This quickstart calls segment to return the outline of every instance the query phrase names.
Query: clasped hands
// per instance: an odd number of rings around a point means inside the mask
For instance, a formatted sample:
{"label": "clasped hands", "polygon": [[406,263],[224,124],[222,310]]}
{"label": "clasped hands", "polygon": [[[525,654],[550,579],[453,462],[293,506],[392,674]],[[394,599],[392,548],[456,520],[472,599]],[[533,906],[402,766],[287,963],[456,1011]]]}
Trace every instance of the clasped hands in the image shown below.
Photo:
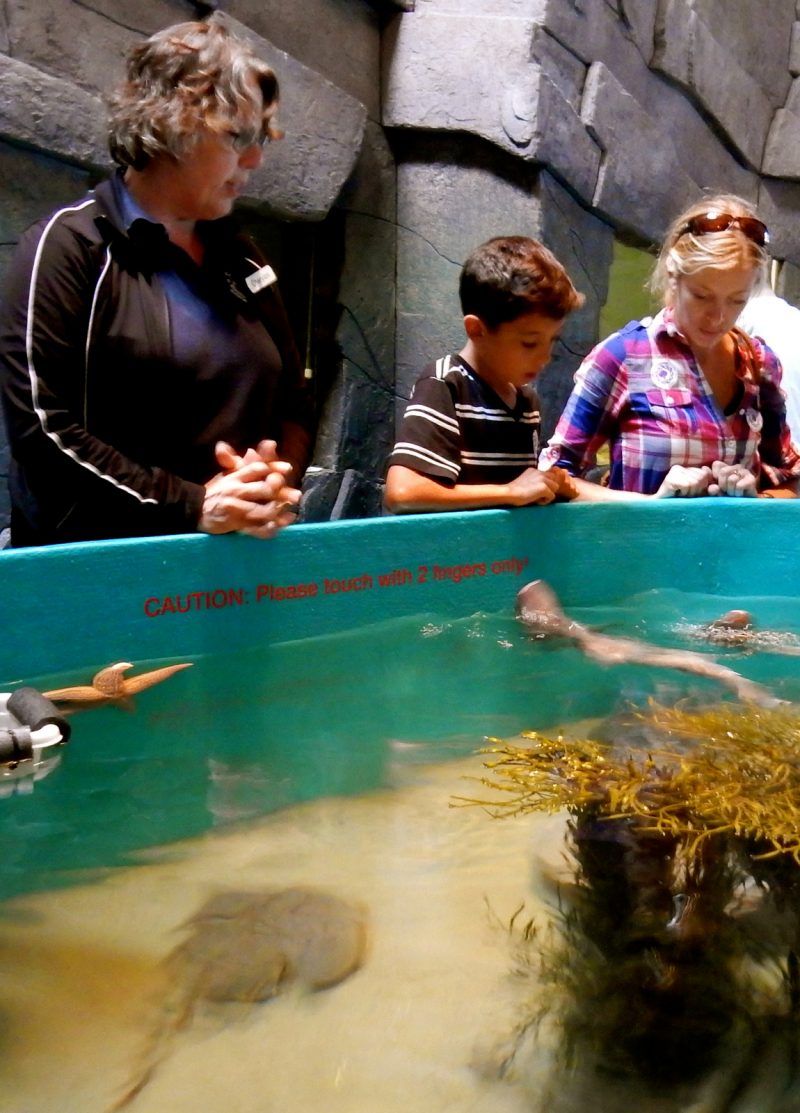
{"label": "clasped hands", "polygon": [[241,456],[226,442],[217,442],[215,453],[220,472],[205,484],[206,493],[198,529],[209,534],[221,534],[237,531],[258,538],[269,538],[295,520],[301,496],[301,491],[291,485],[292,465],[278,459],[276,441],[264,440]]}
{"label": "clasped hands", "polygon": [[671,468],[654,497],[658,498],[679,497],[695,497],[704,495],[742,497],[757,497],[757,481],[753,473],[742,465],[729,465],[719,461],[714,461],[711,466],[689,467],[675,465]]}

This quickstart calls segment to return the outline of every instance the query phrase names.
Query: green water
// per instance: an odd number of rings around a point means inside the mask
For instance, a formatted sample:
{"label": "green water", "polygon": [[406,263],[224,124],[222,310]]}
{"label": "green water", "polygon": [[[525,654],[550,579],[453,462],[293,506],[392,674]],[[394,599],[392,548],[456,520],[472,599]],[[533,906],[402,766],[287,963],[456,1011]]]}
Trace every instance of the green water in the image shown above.
{"label": "green water", "polygon": [[[656,695],[662,702],[692,694],[729,698],[717,684],[671,671],[628,666],[605,668],[583,658],[576,648],[531,640],[509,614],[478,614],[452,622],[424,615],[319,638],[269,646],[256,652],[216,654],[196,660],[193,667],[138,695],[131,710],[109,705],[73,715],[72,738],[58,767],[29,793],[0,800],[0,897],[86,879],[86,872],[124,864],[139,849],[190,837],[230,822],[255,818],[295,802],[325,795],[353,795],[387,784],[387,769],[403,754],[416,763],[449,760],[476,751],[485,735],[511,736],[523,729],[548,729],[606,714]],[[800,632],[800,606],[795,599],[760,597],[730,599],[654,590],[612,606],[570,609],[571,616],[600,630],[697,650],[674,632],[676,622],[705,623],[733,606],[751,609],[761,628]],[[714,656],[788,700],[800,700],[800,658],[713,648]],[[110,662],[79,663],[69,676],[25,678],[43,689],[68,683],[87,683],[95,670]],[[144,671],[152,663],[142,661],[134,671]]]}

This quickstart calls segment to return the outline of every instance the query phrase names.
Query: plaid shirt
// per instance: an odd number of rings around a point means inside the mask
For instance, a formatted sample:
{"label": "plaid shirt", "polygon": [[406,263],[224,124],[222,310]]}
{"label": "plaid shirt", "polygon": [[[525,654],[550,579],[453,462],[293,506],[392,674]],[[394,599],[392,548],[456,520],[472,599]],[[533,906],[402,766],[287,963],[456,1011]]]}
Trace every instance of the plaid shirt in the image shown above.
{"label": "plaid shirt", "polygon": [[736,373],[741,385],[727,414],[722,410],[668,308],[647,322],[633,321],[595,348],[576,372],[575,385],[554,434],[540,457],[540,467],[561,466],[574,475],[582,476],[594,465],[599,448],[608,441],[610,450],[609,487],[648,494],[655,492],[673,465],[702,466],[717,460],[730,464],[740,463],[757,475],[760,488],[775,486],[800,476],[800,457],[786,425],[784,396],[780,387],[781,367],[773,352],[760,341],[737,337]]}

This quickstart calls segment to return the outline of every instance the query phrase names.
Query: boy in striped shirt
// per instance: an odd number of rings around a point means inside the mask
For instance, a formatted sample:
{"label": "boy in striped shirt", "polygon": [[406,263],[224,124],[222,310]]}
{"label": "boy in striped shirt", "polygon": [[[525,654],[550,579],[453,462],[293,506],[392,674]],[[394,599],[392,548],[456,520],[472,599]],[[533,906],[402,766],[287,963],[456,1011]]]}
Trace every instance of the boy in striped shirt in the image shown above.
{"label": "boy in striped shirt", "polygon": [[385,495],[386,507],[395,512],[460,510],[551,503],[559,494],[566,474],[556,467],[542,473],[536,467],[539,449],[539,403],[532,382],[547,363],[566,316],[584,302],[559,261],[536,240],[520,236],[493,238],[473,251],[462,268],[459,289],[467,342],[457,355],[448,354],[427,367],[414,387],[389,463]]}

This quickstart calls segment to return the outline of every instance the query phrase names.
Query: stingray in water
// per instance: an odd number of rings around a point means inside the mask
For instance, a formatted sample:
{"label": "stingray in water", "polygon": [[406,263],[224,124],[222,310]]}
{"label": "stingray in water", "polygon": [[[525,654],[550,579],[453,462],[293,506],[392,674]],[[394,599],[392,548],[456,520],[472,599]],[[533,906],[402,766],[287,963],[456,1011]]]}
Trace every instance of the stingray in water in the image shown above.
{"label": "stingray in water", "polygon": [[363,964],[367,943],[367,923],[364,909],[325,892],[300,886],[268,892],[229,891],[211,897],[185,925],[190,934],[165,958],[165,973],[173,988],[162,1006],[134,1080],[111,1109],[123,1109],[141,1092],[168,1053],[172,1039],[189,1025],[200,1002],[261,1002],[270,999],[294,983],[308,990],[321,990],[341,982]]}
{"label": "stingray in water", "polygon": [[631,638],[601,634],[569,618],[564,612],[555,594],[548,584],[540,579],[526,584],[517,595],[517,616],[532,634],[542,637],[556,636],[570,640],[589,657],[603,664],[635,664],[674,669],[716,680],[734,692],[740,699],[765,707],[773,707],[782,702],[772,695],[768,690],[707,655],[691,651],[657,646]]}

